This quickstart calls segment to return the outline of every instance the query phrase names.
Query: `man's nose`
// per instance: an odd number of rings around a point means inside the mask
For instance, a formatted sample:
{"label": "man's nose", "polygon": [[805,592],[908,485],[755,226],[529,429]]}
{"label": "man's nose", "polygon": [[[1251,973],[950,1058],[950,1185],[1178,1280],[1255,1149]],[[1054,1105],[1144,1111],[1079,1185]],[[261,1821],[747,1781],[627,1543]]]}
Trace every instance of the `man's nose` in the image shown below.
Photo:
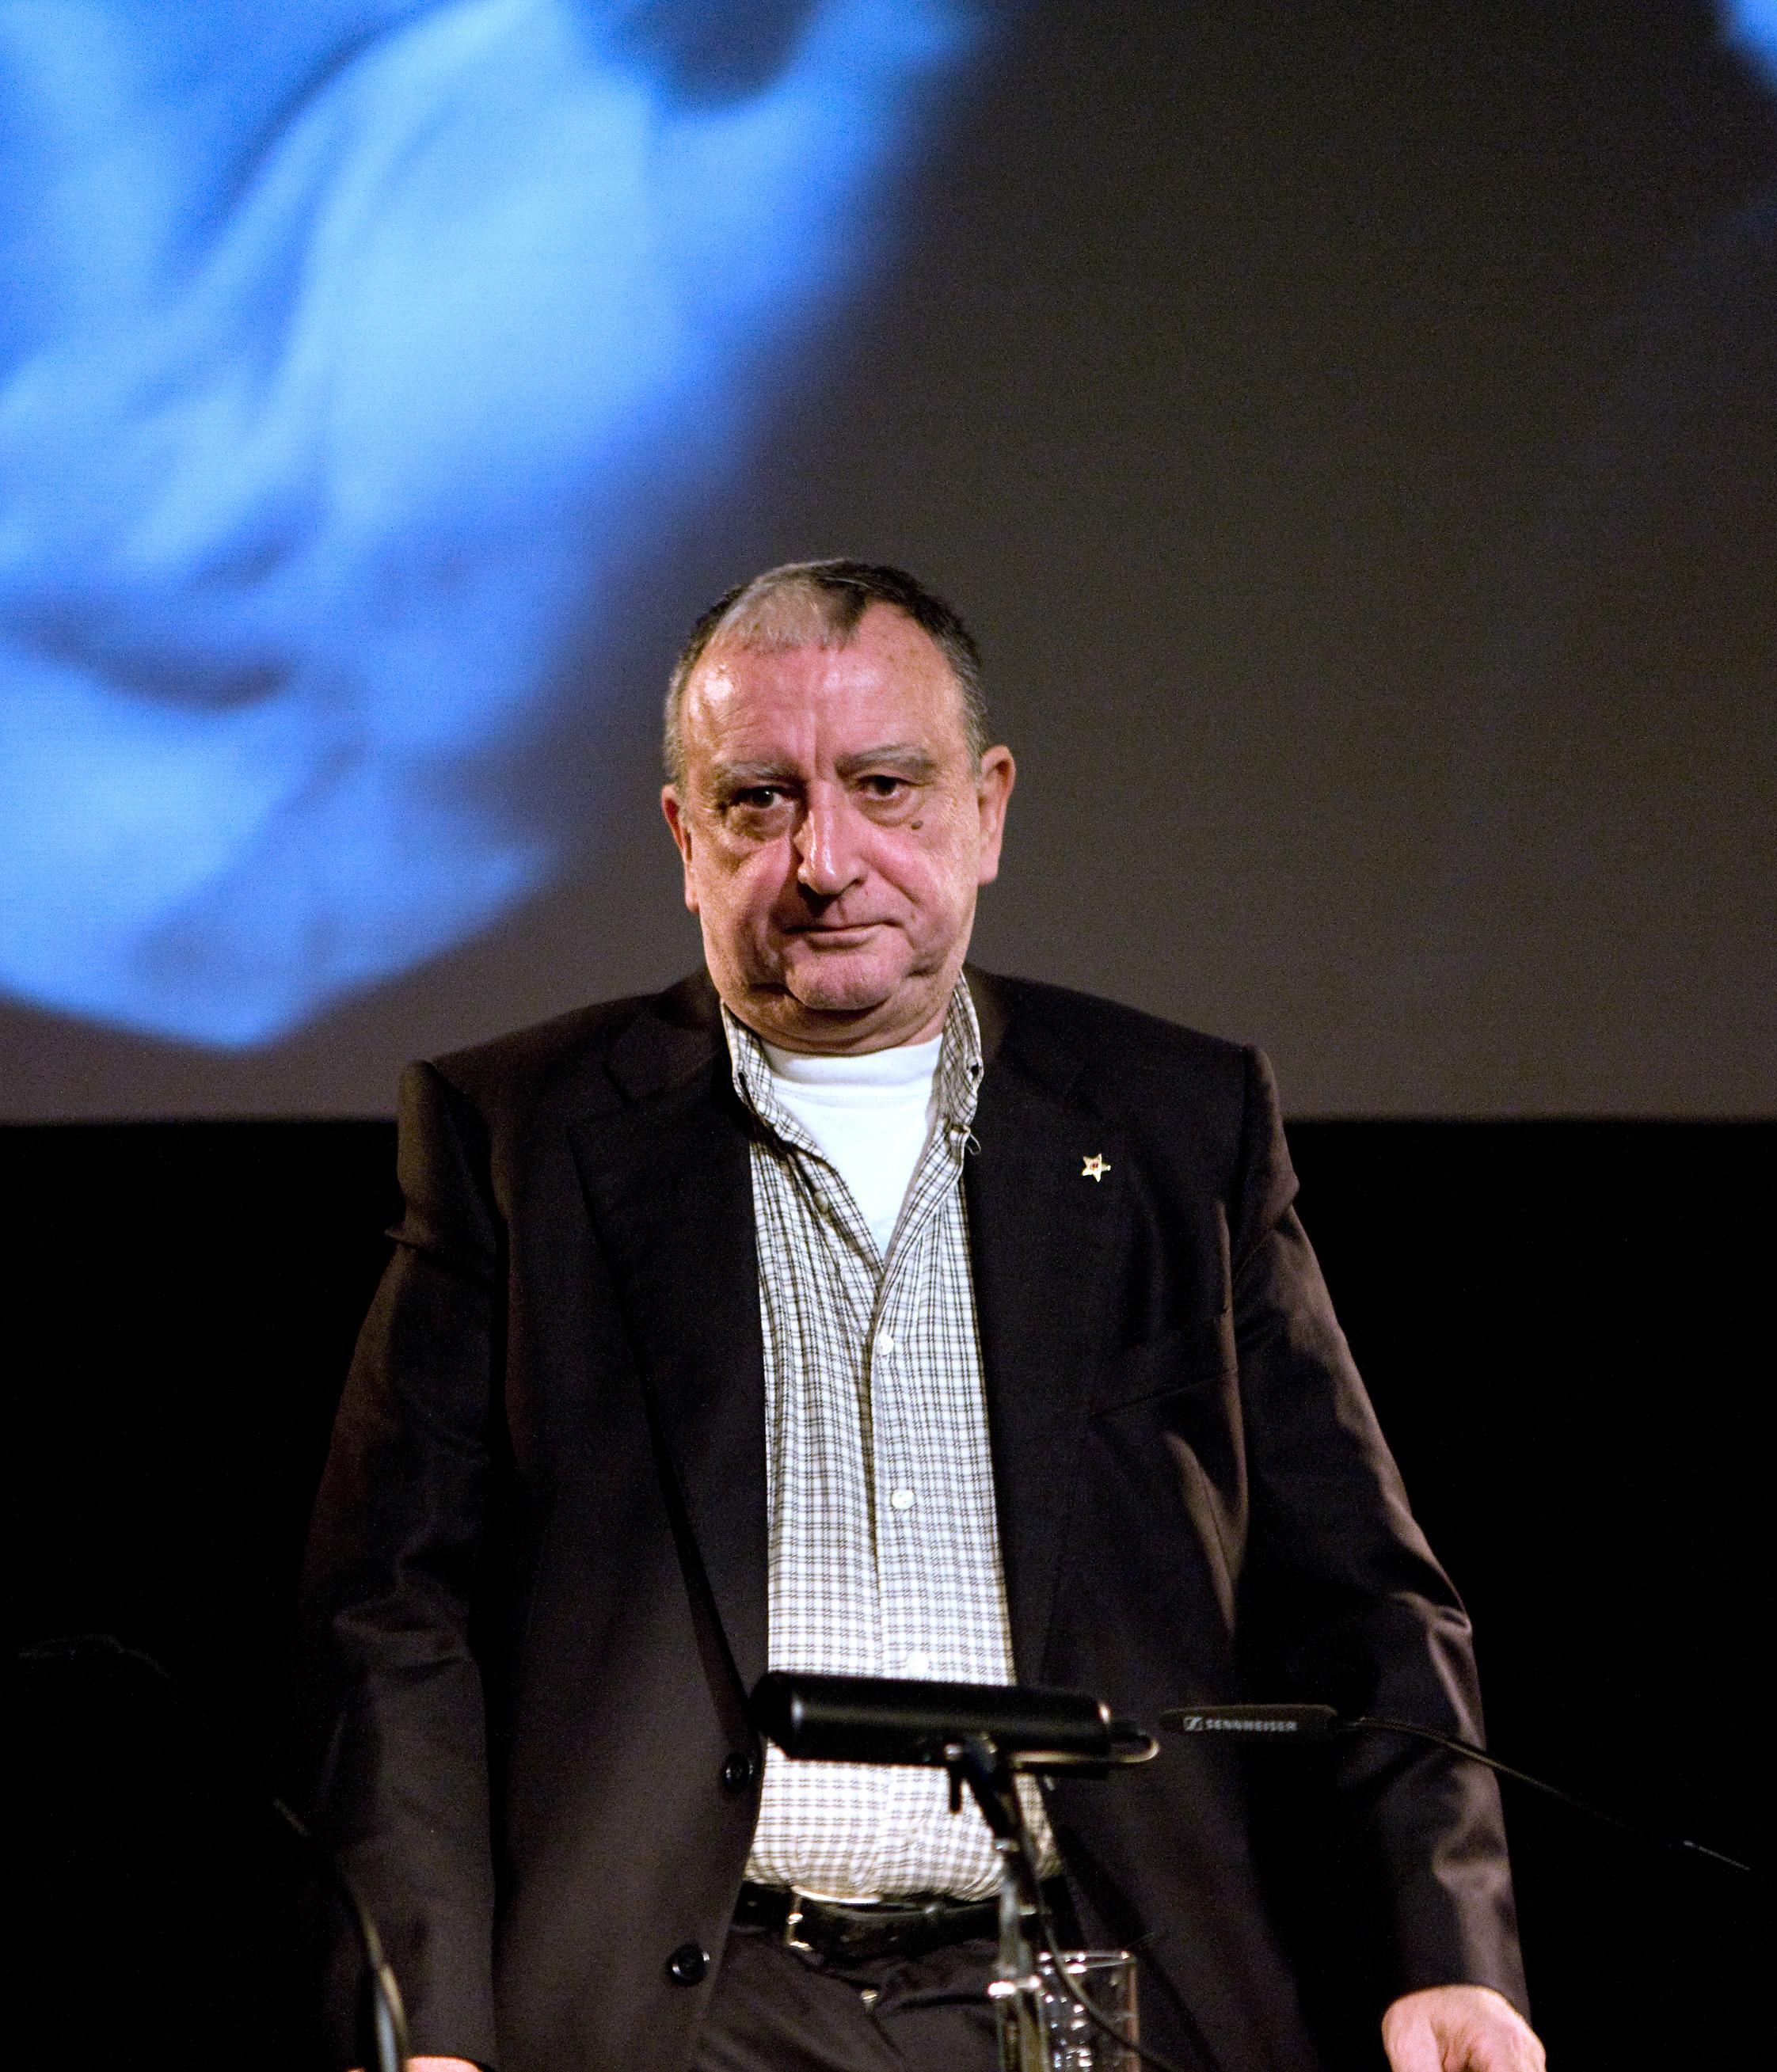
{"label": "man's nose", "polygon": [[824,898],[834,898],[858,882],[865,872],[860,838],[863,831],[860,817],[846,799],[822,788],[809,797],[794,841],[798,857],[797,882],[808,894]]}

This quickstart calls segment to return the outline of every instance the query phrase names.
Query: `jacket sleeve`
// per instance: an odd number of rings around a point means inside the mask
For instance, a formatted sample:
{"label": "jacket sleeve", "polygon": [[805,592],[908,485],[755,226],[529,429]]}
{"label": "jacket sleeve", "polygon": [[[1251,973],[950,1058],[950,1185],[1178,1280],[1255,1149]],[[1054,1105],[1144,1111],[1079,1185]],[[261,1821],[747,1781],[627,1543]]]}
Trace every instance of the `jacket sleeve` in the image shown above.
{"label": "jacket sleeve", "polygon": [[[495,2063],[491,1956],[493,1906],[484,1692],[471,1638],[499,1426],[502,1238],[481,1166],[479,1117],[430,1067],[413,1067],[401,1084],[398,1170],[405,1207],[393,1257],[360,1337],[314,1515],[305,1564],[291,1688],[302,1798],[319,1839],[337,1856],[369,1906],[404,1992],[414,2051]],[[352,1955],[340,1952],[331,2045],[340,2060],[352,2052]]]}
{"label": "jacket sleeve", "polygon": [[[1266,1696],[1334,1704],[1341,1713],[1398,1718],[1479,1742],[1483,1730],[1469,1619],[1416,1523],[1293,1204],[1296,1190],[1271,1074],[1261,1054],[1249,1052],[1238,1174],[1230,1209],[1233,1298],[1251,1503],[1247,1616],[1265,1665]],[[1335,1757],[1335,1846],[1362,1910],[1384,1999],[1434,1984],[1466,1982],[1494,1987],[1523,2010],[1527,2004],[1497,1784],[1484,1767],[1401,1737],[1376,1733],[1342,1738]]]}

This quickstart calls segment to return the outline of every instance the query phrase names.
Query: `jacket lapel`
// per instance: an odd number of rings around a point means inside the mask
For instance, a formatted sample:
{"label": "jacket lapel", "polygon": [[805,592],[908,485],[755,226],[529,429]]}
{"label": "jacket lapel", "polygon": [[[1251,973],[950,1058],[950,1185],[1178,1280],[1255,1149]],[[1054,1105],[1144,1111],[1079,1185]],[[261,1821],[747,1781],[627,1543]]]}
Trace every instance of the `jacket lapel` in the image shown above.
{"label": "jacket lapel", "polygon": [[614,1050],[607,1066],[626,1104],[570,1125],[570,1133],[589,1211],[614,1279],[651,1411],[742,1689],[749,1690],[766,1667],[768,1579],[763,1362],[745,1113],[733,1092],[708,981],[681,987],[644,1012]]}
{"label": "jacket lapel", "polygon": [[[996,1052],[982,1015],[988,1058],[973,1127],[980,1149],[966,1161],[965,1184],[971,1251],[995,1474],[996,1501],[1018,1677],[1026,1683],[1040,1680],[1072,1487],[1084,1437],[1090,1370],[1107,1341],[1103,1310],[1110,1294],[1103,1263],[1128,1213],[1128,1161],[1120,1159],[1121,1141],[1067,1095],[1080,1071],[1074,1055],[1013,1012]],[[1093,1180],[1084,1169],[1095,1156],[1108,1161],[1104,1178]]]}
{"label": "jacket lapel", "polygon": [[[675,989],[640,1016],[608,1061],[623,1105],[569,1127],[588,1210],[615,1283],[640,1374],[742,1689],[748,1691],[766,1668],[768,1571],[763,1369],[746,1112],[731,1087],[713,993],[705,979]],[[969,1236],[1015,1663],[1022,1680],[1039,1680],[1065,1534],[1072,1474],[1084,1431],[1090,1371],[1107,1339],[1105,1260],[1127,1215],[1129,1168],[1119,1138],[1070,1096],[1080,1060],[972,976],[988,1055],[965,1175]],[[1082,1171],[1095,1154],[1110,1161],[1101,1182]]]}

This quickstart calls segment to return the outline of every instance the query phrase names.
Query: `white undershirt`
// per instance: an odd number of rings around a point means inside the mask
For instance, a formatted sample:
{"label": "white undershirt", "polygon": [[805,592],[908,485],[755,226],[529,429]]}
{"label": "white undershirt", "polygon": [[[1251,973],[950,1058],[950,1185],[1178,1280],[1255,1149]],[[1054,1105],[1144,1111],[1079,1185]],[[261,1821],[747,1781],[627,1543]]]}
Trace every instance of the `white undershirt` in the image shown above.
{"label": "white undershirt", "polygon": [[853,1056],[817,1056],[791,1052],[768,1042],[763,1044],[776,1099],[790,1112],[844,1180],[865,1219],[879,1252],[885,1256],[910,1182],[936,1118],[937,1071],[943,1039],[941,1035],[928,1041]]}

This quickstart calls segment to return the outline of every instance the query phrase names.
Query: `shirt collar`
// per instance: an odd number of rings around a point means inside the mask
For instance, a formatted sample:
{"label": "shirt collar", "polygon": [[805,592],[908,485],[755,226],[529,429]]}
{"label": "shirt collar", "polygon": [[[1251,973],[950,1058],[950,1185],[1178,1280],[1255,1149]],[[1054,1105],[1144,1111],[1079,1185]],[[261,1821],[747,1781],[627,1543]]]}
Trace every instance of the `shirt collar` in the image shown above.
{"label": "shirt collar", "polygon": [[[959,977],[947,1007],[936,1081],[939,1113],[948,1125],[966,1131],[973,1116],[984,1065],[981,1034],[975,1009],[966,984]],[[735,1083],[753,1113],[779,1135],[802,1134],[775,1098],[770,1064],[759,1038],[735,1018],[724,1001],[720,1011]]]}

